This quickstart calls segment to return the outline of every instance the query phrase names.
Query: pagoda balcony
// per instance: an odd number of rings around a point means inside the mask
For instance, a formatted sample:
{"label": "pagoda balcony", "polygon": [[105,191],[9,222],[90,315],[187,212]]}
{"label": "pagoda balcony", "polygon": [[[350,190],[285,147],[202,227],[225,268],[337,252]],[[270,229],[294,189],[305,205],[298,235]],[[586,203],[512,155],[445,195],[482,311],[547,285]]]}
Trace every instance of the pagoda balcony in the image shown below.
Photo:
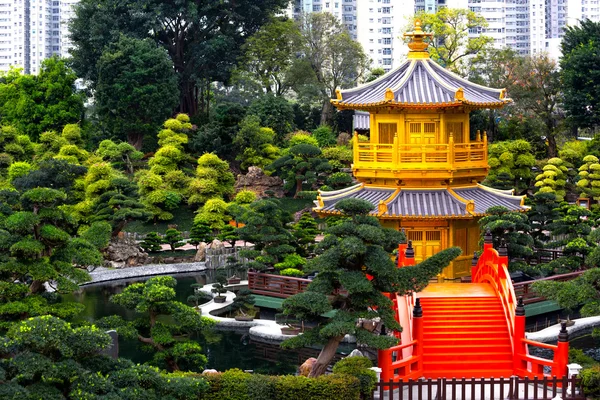
{"label": "pagoda balcony", "polygon": [[354,134],[353,141],[353,173],[360,181],[369,178],[418,179],[450,179],[454,177],[469,177],[476,178],[487,175],[489,168],[487,138],[484,134],[482,139],[466,143],[455,143],[450,136],[448,143],[426,144],[412,144],[400,143],[396,135],[392,144],[383,144],[359,141],[358,136]]}

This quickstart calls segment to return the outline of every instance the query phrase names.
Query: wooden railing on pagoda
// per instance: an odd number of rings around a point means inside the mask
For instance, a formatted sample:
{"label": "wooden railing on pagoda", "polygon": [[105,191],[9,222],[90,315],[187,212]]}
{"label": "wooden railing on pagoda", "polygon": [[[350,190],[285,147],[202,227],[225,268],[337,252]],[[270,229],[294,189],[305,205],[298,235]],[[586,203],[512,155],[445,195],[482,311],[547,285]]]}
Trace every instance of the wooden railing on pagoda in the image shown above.
{"label": "wooden railing on pagoda", "polygon": [[472,168],[488,169],[487,136],[484,134],[482,139],[467,143],[455,143],[450,135],[448,143],[430,144],[409,144],[401,143],[396,135],[391,144],[379,144],[367,142],[360,142],[356,134],[353,138],[353,168],[358,169],[388,169],[394,171],[421,170],[450,170]]}

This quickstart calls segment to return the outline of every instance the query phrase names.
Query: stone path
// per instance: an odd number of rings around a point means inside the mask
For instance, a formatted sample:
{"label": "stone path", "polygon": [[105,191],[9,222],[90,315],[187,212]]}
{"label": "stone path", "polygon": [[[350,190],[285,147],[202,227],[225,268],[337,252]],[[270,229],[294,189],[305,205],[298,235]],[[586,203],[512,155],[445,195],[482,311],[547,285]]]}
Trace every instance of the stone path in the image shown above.
{"label": "stone path", "polygon": [[100,267],[90,273],[92,280],[79,286],[84,286],[102,282],[158,275],[166,275],[198,272],[206,270],[205,262],[191,262],[189,263],[165,264],[150,264],[137,267],[132,267],[120,269],[111,269]]}
{"label": "stone path", "polygon": [[[574,320],[575,324],[567,328],[568,333],[574,337],[579,336],[590,331],[595,327],[600,326],[600,316],[582,318]],[[543,342],[556,342],[558,335],[561,328],[560,324],[556,324],[540,331],[526,333],[527,339]],[[583,331],[583,333],[576,335],[572,334],[580,332]]]}

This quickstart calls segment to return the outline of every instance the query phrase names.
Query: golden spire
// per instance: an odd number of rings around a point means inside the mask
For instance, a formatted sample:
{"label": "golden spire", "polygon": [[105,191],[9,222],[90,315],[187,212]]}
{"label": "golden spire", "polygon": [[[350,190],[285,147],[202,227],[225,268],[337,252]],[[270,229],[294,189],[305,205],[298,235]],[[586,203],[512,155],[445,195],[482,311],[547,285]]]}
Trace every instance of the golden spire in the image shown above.
{"label": "golden spire", "polygon": [[409,59],[418,59],[429,58],[429,54],[427,50],[429,43],[425,42],[423,38],[428,37],[430,38],[434,35],[431,33],[426,33],[422,30],[421,23],[420,19],[415,19],[414,28],[413,32],[408,33],[404,33],[404,38],[412,38],[408,44],[410,50],[408,56]]}

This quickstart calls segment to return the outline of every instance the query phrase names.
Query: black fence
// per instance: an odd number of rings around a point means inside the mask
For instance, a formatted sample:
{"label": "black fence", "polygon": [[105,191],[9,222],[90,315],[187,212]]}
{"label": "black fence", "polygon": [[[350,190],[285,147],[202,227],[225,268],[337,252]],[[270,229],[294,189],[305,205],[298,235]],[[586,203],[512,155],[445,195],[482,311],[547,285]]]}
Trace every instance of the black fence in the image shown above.
{"label": "black fence", "polygon": [[576,376],[569,378],[565,377],[561,379],[555,377],[535,378],[524,378],[514,377],[508,378],[434,379],[410,380],[406,382],[380,381],[377,385],[373,395],[373,399],[388,400],[500,400],[508,399],[515,400],[551,400],[558,396],[562,399],[569,399],[586,400],[581,387],[581,380]]}

